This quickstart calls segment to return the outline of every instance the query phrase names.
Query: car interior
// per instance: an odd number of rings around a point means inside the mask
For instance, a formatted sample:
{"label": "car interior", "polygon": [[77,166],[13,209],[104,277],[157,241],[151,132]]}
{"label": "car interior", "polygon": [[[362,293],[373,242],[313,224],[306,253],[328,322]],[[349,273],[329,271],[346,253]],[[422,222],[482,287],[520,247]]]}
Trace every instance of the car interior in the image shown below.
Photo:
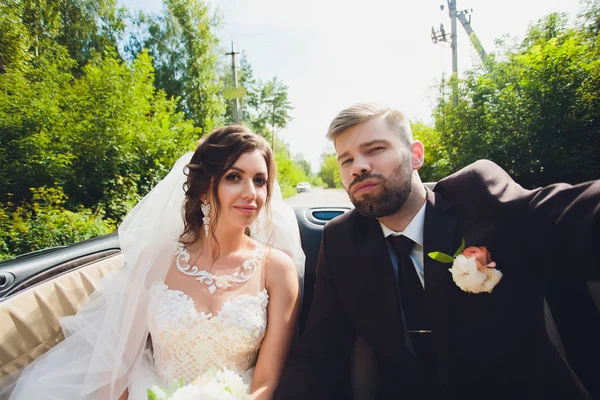
{"label": "car interior", "polygon": [[[20,370],[63,339],[59,317],[74,314],[94,290],[99,280],[108,273],[122,267],[123,257],[120,252],[117,233],[74,244],[31,253],[0,264],[0,378]],[[600,395],[600,297],[600,282],[582,282],[578,284],[557,281],[550,283],[546,304],[547,329],[552,339],[591,394]],[[299,321],[300,334],[304,330],[313,296],[315,273],[323,226],[330,220],[350,210],[348,205],[323,207],[293,206],[299,225],[301,239],[306,258],[302,306]],[[367,343],[358,338],[354,347],[348,380],[354,399],[373,399],[377,389],[377,363]],[[580,322],[575,326],[563,323],[564,316],[574,312],[574,306]],[[569,298],[568,307],[561,299]]]}

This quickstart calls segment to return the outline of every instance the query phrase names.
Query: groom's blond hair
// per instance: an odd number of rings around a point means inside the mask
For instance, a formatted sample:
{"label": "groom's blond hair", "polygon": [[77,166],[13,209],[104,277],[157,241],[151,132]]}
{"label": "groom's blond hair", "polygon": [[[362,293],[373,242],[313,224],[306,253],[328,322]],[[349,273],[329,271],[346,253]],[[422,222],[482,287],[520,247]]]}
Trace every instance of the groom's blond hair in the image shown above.
{"label": "groom's blond hair", "polygon": [[413,136],[408,118],[400,111],[387,106],[374,103],[356,103],[342,110],[332,121],[328,129],[327,138],[335,143],[336,138],[343,132],[353,127],[379,117],[383,117],[392,129],[396,130],[399,134],[400,138],[409,147],[413,140]]}

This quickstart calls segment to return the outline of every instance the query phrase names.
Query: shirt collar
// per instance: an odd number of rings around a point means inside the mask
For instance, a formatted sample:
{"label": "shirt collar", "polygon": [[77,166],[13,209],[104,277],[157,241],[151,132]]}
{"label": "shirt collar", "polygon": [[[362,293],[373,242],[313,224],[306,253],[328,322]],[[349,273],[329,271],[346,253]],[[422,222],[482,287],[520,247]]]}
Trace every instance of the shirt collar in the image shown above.
{"label": "shirt collar", "polygon": [[391,235],[396,236],[403,235],[409,238],[419,245],[423,247],[423,237],[425,214],[426,204],[426,200],[418,212],[413,218],[403,232],[399,232],[395,231],[387,227],[383,223],[379,222],[380,225],[385,238]]}

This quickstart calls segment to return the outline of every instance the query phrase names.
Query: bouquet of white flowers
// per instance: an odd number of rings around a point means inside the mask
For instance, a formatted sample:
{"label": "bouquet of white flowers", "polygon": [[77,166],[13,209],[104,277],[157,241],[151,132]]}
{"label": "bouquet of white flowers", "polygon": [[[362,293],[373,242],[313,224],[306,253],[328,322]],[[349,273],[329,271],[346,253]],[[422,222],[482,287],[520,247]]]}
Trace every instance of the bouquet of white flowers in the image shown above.
{"label": "bouquet of white flowers", "polygon": [[168,388],[154,386],[148,390],[148,400],[250,400],[253,398],[248,394],[249,389],[240,376],[234,372],[226,369],[218,371],[214,367],[189,385],[184,385],[182,380],[173,382]]}

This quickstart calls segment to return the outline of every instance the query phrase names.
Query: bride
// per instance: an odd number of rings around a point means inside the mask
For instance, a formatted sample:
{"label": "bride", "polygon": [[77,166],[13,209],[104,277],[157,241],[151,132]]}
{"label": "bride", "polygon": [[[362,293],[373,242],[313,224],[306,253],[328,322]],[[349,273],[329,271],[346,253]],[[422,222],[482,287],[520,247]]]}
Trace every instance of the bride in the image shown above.
{"label": "bride", "polygon": [[232,370],[243,377],[255,399],[270,399],[283,369],[293,339],[300,300],[298,276],[303,274],[304,258],[300,244],[297,222],[291,209],[283,204],[276,181],[273,154],[266,141],[243,126],[234,125],[216,130],[203,139],[192,156],[186,154],[175,165],[172,170],[130,213],[119,228],[119,239],[126,263],[123,270],[107,277],[75,316],[63,318],[60,322],[67,339],[25,369],[9,399],[147,399],[147,389],[156,384],[165,386],[178,379],[190,383],[211,368]]}

